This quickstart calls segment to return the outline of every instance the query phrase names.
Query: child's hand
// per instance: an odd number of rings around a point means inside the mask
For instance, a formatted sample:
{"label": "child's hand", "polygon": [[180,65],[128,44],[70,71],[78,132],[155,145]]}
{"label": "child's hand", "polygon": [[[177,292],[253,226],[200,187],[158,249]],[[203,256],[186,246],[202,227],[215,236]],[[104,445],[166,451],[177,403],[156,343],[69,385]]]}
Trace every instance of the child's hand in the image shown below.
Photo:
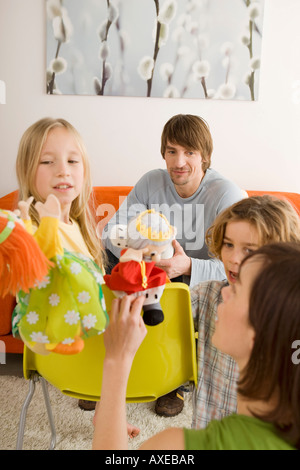
{"label": "child's hand", "polygon": [[29,208],[34,198],[31,196],[25,201],[19,201],[18,205],[19,209],[19,211],[15,211],[16,215],[20,216],[22,220],[28,220],[30,219],[29,212]]}
{"label": "child's hand", "polygon": [[137,350],[147,334],[147,330],[142,318],[141,313],[142,307],[145,299],[143,295],[136,298],[132,296],[125,296],[121,299],[114,299],[112,302],[111,310],[109,314],[109,324],[104,334],[104,342],[106,350],[106,358],[121,361],[125,360],[131,362],[135,355]]}
{"label": "child's hand", "polygon": [[59,200],[52,194],[50,194],[47,198],[44,204],[38,201],[35,205],[35,207],[40,217],[40,218],[47,217],[60,218],[61,213],[61,209]]}

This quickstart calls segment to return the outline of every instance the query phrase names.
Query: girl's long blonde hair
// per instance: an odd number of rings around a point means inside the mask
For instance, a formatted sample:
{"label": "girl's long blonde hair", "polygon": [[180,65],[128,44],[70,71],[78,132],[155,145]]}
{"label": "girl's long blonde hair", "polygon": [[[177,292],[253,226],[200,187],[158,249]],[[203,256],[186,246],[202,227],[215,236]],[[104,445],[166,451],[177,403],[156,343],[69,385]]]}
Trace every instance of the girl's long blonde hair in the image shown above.
{"label": "girl's long blonde hair", "polygon": [[[19,146],[16,163],[16,170],[19,187],[19,200],[27,200],[30,196],[34,197],[35,201],[45,202],[37,192],[35,185],[36,174],[43,145],[44,145],[49,132],[57,127],[62,127],[69,131],[73,136],[81,153],[84,167],[84,179],[82,192],[72,203],[70,211],[70,217],[78,223],[83,237],[90,253],[97,264],[103,268],[105,258],[101,240],[97,238],[96,226],[94,214],[95,210],[89,161],[84,143],[82,138],[76,129],[67,121],[63,119],[43,118],[32,125],[26,130],[21,139]],[[33,223],[39,225],[39,215],[32,204],[30,207],[30,216]]]}

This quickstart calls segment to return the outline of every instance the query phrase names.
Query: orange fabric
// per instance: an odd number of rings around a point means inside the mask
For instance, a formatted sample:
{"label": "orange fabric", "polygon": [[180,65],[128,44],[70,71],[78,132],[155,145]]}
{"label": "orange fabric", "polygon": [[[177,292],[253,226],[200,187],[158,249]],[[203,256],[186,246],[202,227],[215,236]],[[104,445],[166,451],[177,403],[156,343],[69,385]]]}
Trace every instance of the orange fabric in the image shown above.
{"label": "orange fabric", "polygon": [[[126,262],[119,262],[112,270],[111,275],[104,275],[104,279],[107,286],[112,290],[123,291],[129,294],[144,291],[145,289],[149,289],[164,285],[166,282],[166,272],[156,266],[154,262],[146,262],[128,261]],[[143,266],[145,271],[143,274]]]}
{"label": "orange fabric", "polygon": [[[12,334],[1,336],[0,335],[0,340],[4,342],[5,344],[6,349],[6,353],[14,353],[19,354],[23,353],[24,345],[24,344],[21,340],[14,338]],[[6,369],[3,369],[3,373],[5,373],[4,370]]]}
{"label": "orange fabric", "polygon": [[267,191],[262,191],[246,190],[249,197],[250,196],[256,196],[254,195],[261,196],[267,194],[278,198],[281,199],[287,199],[293,206],[299,214],[300,216],[300,194],[291,192],[287,192]]}
{"label": "orange fabric", "polygon": [[114,206],[115,210],[116,211],[129,193],[133,187],[131,186],[95,186],[93,189],[93,193],[96,203],[97,207],[102,204],[108,204]]}
{"label": "orange fabric", "polygon": [[10,333],[11,331],[11,315],[14,308],[16,304],[15,297],[11,295],[7,295],[3,298],[0,298],[0,335],[6,335]]}
{"label": "orange fabric", "polygon": [[17,208],[18,200],[18,190],[16,190],[12,192],[1,198],[0,199],[0,209],[10,210],[12,211],[16,209]]}
{"label": "orange fabric", "polygon": [[133,187],[130,186],[99,186],[93,188],[94,207],[92,208],[95,215],[97,226],[97,235],[101,238],[102,231],[104,227],[115,213],[118,209],[129,193]]}
{"label": "orange fabric", "polygon": [[[51,264],[39,247],[33,236],[28,233],[17,221],[14,227],[7,239],[0,244],[0,298],[10,293],[15,294],[21,288],[24,292],[28,293],[30,288],[34,285],[36,281],[41,281],[46,275]],[[0,216],[0,233],[5,229],[8,221],[6,217]]]}
{"label": "orange fabric", "polygon": [[[131,190],[133,186],[95,186],[93,189],[93,193],[95,201],[95,216],[98,223],[99,223],[102,228],[108,221]],[[0,336],[0,340],[6,341],[6,351],[19,353],[23,351],[23,343],[19,340],[14,339],[11,335],[7,335],[7,329],[9,328],[14,303],[13,299],[5,297],[4,299],[0,299],[0,335],[5,335],[7,336]],[[288,192],[246,190],[249,196],[256,195],[270,194],[279,198],[287,198],[294,206],[300,215],[300,194]],[[17,206],[18,196],[18,191],[14,191],[0,199],[0,209],[14,210]]]}
{"label": "orange fabric", "polygon": [[84,341],[81,337],[77,337],[75,341],[73,343],[69,344],[64,344],[60,343],[53,349],[51,351],[59,354],[66,355],[72,355],[80,353],[83,350],[84,346]]}

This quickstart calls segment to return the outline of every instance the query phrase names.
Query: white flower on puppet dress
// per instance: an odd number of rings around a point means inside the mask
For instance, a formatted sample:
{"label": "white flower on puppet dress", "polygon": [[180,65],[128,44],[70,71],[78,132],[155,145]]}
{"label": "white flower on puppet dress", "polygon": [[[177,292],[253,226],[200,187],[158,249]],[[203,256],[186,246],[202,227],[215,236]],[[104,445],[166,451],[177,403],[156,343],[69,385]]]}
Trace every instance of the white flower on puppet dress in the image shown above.
{"label": "white flower on puppet dress", "polygon": [[79,302],[84,304],[89,302],[90,298],[91,298],[89,292],[85,291],[83,291],[78,294],[77,299]]}
{"label": "white flower on puppet dress", "polygon": [[34,311],[31,311],[26,314],[26,319],[28,323],[32,325],[32,324],[36,324],[37,323],[39,319],[39,315]]}
{"label": "white flower on puppet dress", "polygon": [[15,226],[15,223],[12,221],[8,221],[6,226],[12,230]]}
{"label": "white flower on puppet dress", "polygon": [[61,255],[56,255],[56,263],[58,268],[61,269],[62,269],[61,260],[62,262],[63,256]]}
{"label": "white flower on puppet dress", "polygon": [[58,295],[54,293],[49,296],[49,302],[51,306],[57,306],[59,304],[60,300],[60,299],[59,295]]}
{"label": "white flower on puppet dress", "polygon": [[74,261],[71,265],[70,268],[71,273],[77,275],[75,274],[79,274],[82,270],[82,268],[80,264],[80,263]]}
{"label": "white flower on puppet dress", "polygon": [[41,281],[36,281],[36,282],[34,286],[34,287],[40,289],[44,288],[50,283],[50,279],[49,276],[45,276]]}
{"label": "white flower on puppet dress", "polygon": [[12,326],[14,327],[20,320],[22,318],[20,314],[18,313],[12,320]]}
{"label": "white flower on puppet dress", "polygon": [[95,278],[97,283],[101,285],[102,284],[104,283],[103,275],[99,272],[95,271],[93,271],[93,274]]}
{"label": "white flower on puppet dress", "polygon": [[49,343],[49,341],[48,337],[41,332],[33,332],[30,336],[32,341],[34,342],[41,343]]}
{"label": "white flower on puppet dress", "polygon": [[101,305],[103,310],[106,311],[106,306],[105,299],[103,296],[101,299]]}
{"label": "white flower on puppet dress", "polygon": [[77,324],[80,319],[80,317],[79,313],[74,310],[69,310],[64,316],[66,324],[72,325]]}
{"label": "white flower on puppet dress", "polygon": [[91,258],[87,256],[82,253],[76,253],[76,257],[82,260],[87,261],[91,261]]}
{"label": "white flower on puppet dress", "polygon": [[97,320],[96,316],[90,313],[90,314],[84,316],[82,320],[83,326],[87,329],[89,329],[95,327]]}
{"label": "white flower on puppet dress", "polygon": [[66,338],[60,343],[70,345],[74,343],[75,340],[71,338]]}

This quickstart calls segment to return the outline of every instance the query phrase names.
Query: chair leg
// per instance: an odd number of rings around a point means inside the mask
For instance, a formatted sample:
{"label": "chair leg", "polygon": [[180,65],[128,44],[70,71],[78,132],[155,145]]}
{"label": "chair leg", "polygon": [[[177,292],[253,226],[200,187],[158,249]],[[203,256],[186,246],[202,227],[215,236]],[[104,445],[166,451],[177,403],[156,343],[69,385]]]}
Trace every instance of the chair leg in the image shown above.
{"label": "chair leg", "polygon": [[20,416],[19,428],[18,432],[16,450],[22,450],[27,413],[28,409],[35,391],[36,383],[40,380],[41,382],[43,393],[47,411],[50,426],[51,430],[51,438],[49,450],[53,450],[55,448],[56,440],[56,434],[54,422],[47,385],[45,379],[40,376],[35,372],[29,380],[29,390],[22,408]]}
{"label": "chair leg", "polygon": [[49,394],[46,381],[43,377],[40,377],[40,379],[44,396],[50,426],[51,430],[51,437],[49,450],[54,450],[56,443],[56,432],[54,420],[53,416],[52,411]]}

